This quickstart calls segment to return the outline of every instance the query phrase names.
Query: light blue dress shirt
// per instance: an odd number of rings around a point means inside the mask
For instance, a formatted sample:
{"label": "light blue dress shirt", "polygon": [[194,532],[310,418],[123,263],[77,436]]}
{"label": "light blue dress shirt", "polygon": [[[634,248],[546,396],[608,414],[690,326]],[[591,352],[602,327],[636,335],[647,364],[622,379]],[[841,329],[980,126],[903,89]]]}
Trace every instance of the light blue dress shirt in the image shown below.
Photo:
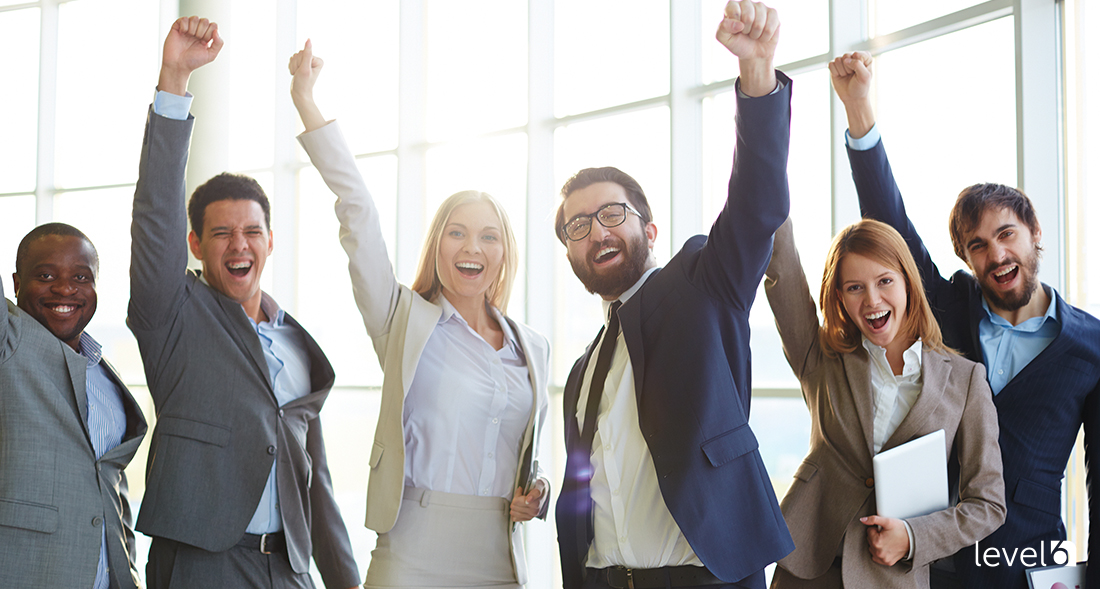
{"label": "light blue dress shirt", "polygon": [[[105,367],[101,364],[102,347],[85,331],[80,338],[81,355],[87,359],[86,378],[86,401],[87,427],[97,461],[101,458],[105,453],[118,446],[124,438],[127,424],[121,389],[110,377]],[[105,522],[102,529],[101,547],[93,589],[107,589],[109,585],[106,527]]]}

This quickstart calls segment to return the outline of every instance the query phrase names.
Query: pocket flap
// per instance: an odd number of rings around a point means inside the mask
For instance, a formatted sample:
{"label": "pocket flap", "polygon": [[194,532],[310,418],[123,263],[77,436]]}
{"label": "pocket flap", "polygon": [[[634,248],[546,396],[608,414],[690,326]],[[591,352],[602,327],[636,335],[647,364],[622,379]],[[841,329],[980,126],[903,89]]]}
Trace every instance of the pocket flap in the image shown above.
{"label": "pocket flap", "polygon": [[709,440],[702,445],[702,449],[712,466],[718,467],[758,448],[758,442],[747,423],[729,431]]}
{"label": "pocket flap", "polygon": [[818,468],[816,465],[806,462],[802,462],[794,474],[794,477],[804,482],[809,482],[817,472]]}
{"label": "pocket flap", "polygon": [[186,438],[221,447],[225,447],[230,441],[231,429],[194,420],[176,417],[166,416],[160,419],[156,427],[163,434]]}
{"label": "pocket flap", "polygon": [[1012,498],[1017,503],[1056,516],[1060,516],[1061,500],[1060,492],[1027,479],[1020,479]]}
{"label": "pocket flap", "polygon": [[377,467],[383,454],[384,448],[382,444],[377,441],[374,441],[369,461],[369,464],[372,469]]}
{"label": "pocket flap", "polygon": [[56,531],[58,523],[58,512],[57,507],[14,500],[0,499],[0,525],[4,526],[24,529],[32,531],[52,534]]}

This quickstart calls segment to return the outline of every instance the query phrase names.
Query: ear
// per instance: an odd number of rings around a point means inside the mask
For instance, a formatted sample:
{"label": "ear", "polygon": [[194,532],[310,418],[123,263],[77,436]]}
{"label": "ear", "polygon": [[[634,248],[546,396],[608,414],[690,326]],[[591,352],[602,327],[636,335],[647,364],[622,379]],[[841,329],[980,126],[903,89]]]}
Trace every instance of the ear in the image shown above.
{"label": "ear", "polygon": [[268,250],[267,254],[270,255],[273,251],[274,242],[273,237],[273,231],[269,230],[268,235]]}
{"label": "ear", "polygon": [[1041,241],[1042,230],[1037,220],[1036,221],[1036,229],[1033,236],[1033,244],[1039,244]]}
{"label": "ear", "polygon": [[196,259],[202,261],[202,252],[200,246],[200,238],[193,229],[188,235],[188,239],[190,250]]}
{"label": "ear", "polygon": [[657,226],[651,222],[645,225],[645,231],[648,241],[648,245],[649,249],[653,249],[658,233]]}
{"label": "ear", "polygon": [[18,273],[14,272],[12,275],[13,280],[14,292],[15,295],[18,296],[20,287],[20,278]]}

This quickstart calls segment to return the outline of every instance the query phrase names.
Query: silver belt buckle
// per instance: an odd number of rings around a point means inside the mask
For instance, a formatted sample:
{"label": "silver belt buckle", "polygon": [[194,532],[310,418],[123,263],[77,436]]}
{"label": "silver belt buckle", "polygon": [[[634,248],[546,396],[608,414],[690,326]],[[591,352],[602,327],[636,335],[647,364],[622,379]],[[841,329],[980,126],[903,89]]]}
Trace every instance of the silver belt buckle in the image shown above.
{"label": "silver belt buckle", "polygon": [[267,542],[268,534],[265,533],[260,536],[260,542],[259,551],[263,554],[271,554],[272,552],[267,549],[266,540]]}
{"label": "silver belt buckle", "polygon": [[633,573],[632,569],[628,568],[627,567],[626,572],[627,585],[628,589],[635,589],[634,584],[632,573]]}

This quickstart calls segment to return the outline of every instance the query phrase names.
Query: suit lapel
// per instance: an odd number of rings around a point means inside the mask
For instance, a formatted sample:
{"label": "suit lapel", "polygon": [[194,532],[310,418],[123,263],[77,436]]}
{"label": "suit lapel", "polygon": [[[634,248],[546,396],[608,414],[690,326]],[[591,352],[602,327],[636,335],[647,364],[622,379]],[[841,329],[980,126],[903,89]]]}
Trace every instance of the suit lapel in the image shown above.
{"label": "suit lapel", "polygon": [[874,416],[873,397],[869,358],[864,348],[860,347],[853,352],[841,355],[850,391],[863,434],[868,456],[874,456],[873,435]]}
{"label": "suit lapel", "polygon": [[[633,372],[636,401],[640,409],[642,405],[642,398],[645,365],[644,356],[644,349],[640,327],[640,322],[642,289],[639,289],[629,300],[620,307],[618,313],[620,324]],[[639,408],[639,416],[641,412]]]}
{"label": "suit lapel", "polygon": [[262,375],[268,386],[268,390],[273,400],[275,399],[271,375],[257,334],[251,324],[241,305],[207,286],[212,291],[222,309],[230,318],[228,329],[237,342],[238,346],[246,350],[253,365]]}
{"label": "suit lapel", "polygon": [[403,397],[407,396],[420,359],[427,342],[439,321],[443,311],[442,306],[430,302],[412,292],[411,309],[403,335],[404,339],[401,346],[403,351],[402,362],[402,375]]}
{"label": "suit lapel", "polygon": [[87,359],[75,351],[65,343],[57,339],[57,343],[61,348],[65,359],[73,389],[75,402],[83,432],[90,445],[90,437],[87,424],[88,419],[87,410],[88,401],[86,388],[87,370]]}
{"label": "suit lapel", "polygon": [[909,412],[891,436],[884,444],[882,449],[886,450],[901,444],[917,436],[921,432],[927,431],[926,423],[941,403],[949,376],[952,369],[948,360],[937,353],[922,350],[922,385],[921,390]]}
{"label": "suit lapel", "polygon": [[126,431],[120,447],[129,445],[128,441],[135,440],[134,445],[140,444],[147,432],[147,424],[140,406],[123,382],[116,370],[105,357],[101,357],[100,362],[109,376],[119,389],[121,400],[123,404],[127,422]]}

